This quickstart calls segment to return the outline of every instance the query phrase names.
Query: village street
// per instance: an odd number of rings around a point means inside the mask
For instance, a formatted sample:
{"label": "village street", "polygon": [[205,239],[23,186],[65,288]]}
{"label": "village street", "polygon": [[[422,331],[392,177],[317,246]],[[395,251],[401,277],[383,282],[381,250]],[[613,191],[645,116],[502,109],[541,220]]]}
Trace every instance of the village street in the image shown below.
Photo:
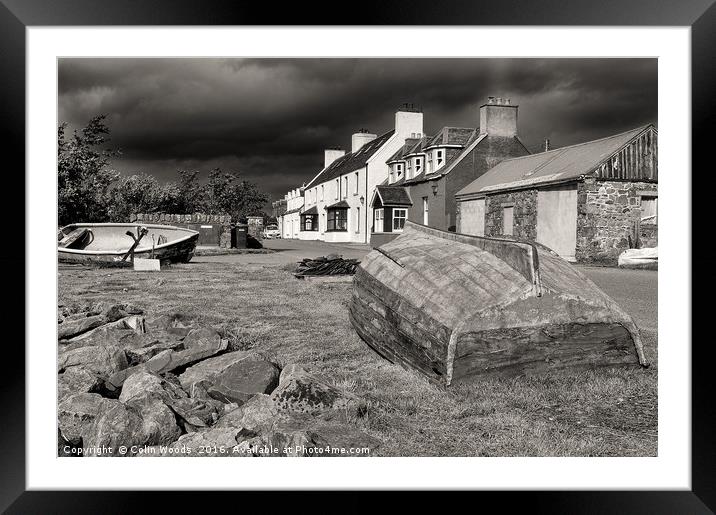
{"label": "village street", "polygon": [[[586,275],[633,317],[642,330],[657,332],[657,307],[658,275],[657,271],[620,269],[615,267],[603,267],[576,265]],[[308,241],[293,239],[273,239],[263,241],[264,247],[277,252],[264,254],[237,254],[210,256],[195,256],[191,263],[210,263],[279,265],[296,263],[304,258],[313,258],[330,254],[338,254],[347,259],[360,259],[372,249],[368,245],[328,243],[320,241]]]}

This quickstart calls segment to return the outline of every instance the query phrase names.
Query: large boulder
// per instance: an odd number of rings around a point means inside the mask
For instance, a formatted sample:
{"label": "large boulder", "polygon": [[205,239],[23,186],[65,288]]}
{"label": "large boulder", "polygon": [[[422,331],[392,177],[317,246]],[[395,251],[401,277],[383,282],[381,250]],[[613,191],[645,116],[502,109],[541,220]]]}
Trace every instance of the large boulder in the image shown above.
{"label": "large boulder", "polygon": [[115,304],[107,306],[101,306],[102,311],[92,310],[88,311],[86,317],[76,316],[66,319],[58,326],[58,339],[62,340],[72,338],[109,323],[116,322],[133,314],[141,314],[142,310],[127,304]]}
{"label": "large boulder", "polygon": [[263,431],[271,427],[277,420],[279,416],[279,410],[269,395],[263,394],[257,394],[236,409],[224,413],[215,424],[215,427],[224,428],[228,427],[237,428],[243,428],[257,432]]}
{"label": "large boulder", "polygon": [[160,352],[147,361],[146,365],[149,370],[160,374],[173,371],[190,365],[216,355],[226,350],[228,344],[228,340],[219,338],[212,340],[206,339],[193,343],[191,347],[179,351],[171,350],[165,350]]}
{"label": "large boulder", "polygon": [[254,395],[259,393],[264,394],[272,392],[278,383],[279,371],[275,365],[266,361],[243,360],[233,364],[217,376],[208,391],[209,396],[226,403],[244,403]]}
{"label": "large boulder", "polygon": [[176,312],[175,314],[166,314],[145,319],[145,327],[148,332],[164,332],[175,337],[184,338],[192,329],[191,324],[187,321],[185,316]]}
{"label": "large boulder", "polygon": [[140,370],[125,381],[120,395],[119,400],[128,404],[142,402],[146,403],[146,398],[158,399],[172,410],[182,420],[182,424],[187,431],[193,431],[198,428],[210,426],[218,419],[223,410],[223,406],[221,402],[209,399],[201,399],[189,398],[187,393],[180,386],[177,379],[170,380],[166,377],[162,377],[147,370]]}
{"label": "large boulder", "polygon": [[100,346],[88,346],[70,349],[69,350],[61,349],[58,354],[58,372],[64,372],[73,367],[80,367],[102,378],[106,378],[128,367],[128,362],[123,349],[116,344],[111,342]]}
{"label": "large boulder", "polygon": [[86,435],[83,435],[83,446],[85,450],[85,455],[128,456],[135,455],[138,447],[167,444],[176,440],[181,434],[181,429],[177,426],[174,412],[158,399],[150,397],[139,398],[126,405],[118,401],[112,401],[108,408],[99,414]]}
{"label": "large boulder", "polygon": [[58,375],[58,401],[61,402],[71,395],[78,393],[84,393],[95,392],[101,389],[102,381],[97,375],[81,367],[70,367],[65,372]]}
{"label": "large boulder", "polygon": [[58,326],[58,339],[68,339],[83,333],[107,323],[106,319],[101,315],[94,316],[86,317],[65,321]]}
{"label": "large boulder", "polygon": [[101,396],[95,393],[77,393],[67,397],[58,404],[58,427],[63,438],[73,445],[81,445],[82,439],[88,435],[93,424],[102,411],[108,408],[112,401]]}
{"label": "large boulder", "polygon": [[234,351],[206,359],[186,369],[179,377],[182,387],[191,394],[198,384],[202,384],[206,390],[213,384],[216,378],[230,367],[242,361],[249,360],[261,360],[260,356],[254,353],[245,351]]}
{"label": "large boulder", "polygon": [[283,412],[306,413],[315,415],[332,411],[339,411],[343,413],[347,413],[355,410],[359,401],[358,397],[351,393],[340,389],[330,384],[324,379],[314,374],[309,373],[304,369],[296,365],[289,365],[282,371],[278,387],[272,392],[271,397],[279,410]]}

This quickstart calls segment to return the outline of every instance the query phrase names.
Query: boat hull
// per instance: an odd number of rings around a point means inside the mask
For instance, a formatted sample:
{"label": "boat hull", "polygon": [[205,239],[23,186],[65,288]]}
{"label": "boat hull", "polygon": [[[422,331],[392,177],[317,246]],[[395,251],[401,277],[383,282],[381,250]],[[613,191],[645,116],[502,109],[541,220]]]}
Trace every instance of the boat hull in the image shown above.
{"label": "boat hull", "polygon": [[[85,227],[96,232],[107,241],[105,249],[100,241],[99,248],[87,249],[74,249],[58,248],[58,260],[62,263],[82,263],[89,264],[93,263],[123,266],[131,266],[131,256],[121,261],[133,243],[132,238],[126,235],[126,231],[136,232],[137,228],[142,227],[149,229],[149,235],[144,237],[133,252],[134,258],[152,258],[168,263],[186,263],[192,259],[198,241],[199,233],[191,230],[172,226],[137,224],[74,224],[61,229],[65,233],[77,227]],[[151,235],[173,238],[165,243],[152,245]]]}
{"label": "boat hull", "polygon": [[351,321],[359,336],[372,348],[388,360],[421,373],[433,381],[448,385],[480,377],[542,374],[553,370],[594,368],[605,366],[645,364],[639,331],[631,318],[579,271],[545,247],[519,241],[487,239],[447,233],[408,223],[402,235],[368,255],[356,272],[349,312]]}

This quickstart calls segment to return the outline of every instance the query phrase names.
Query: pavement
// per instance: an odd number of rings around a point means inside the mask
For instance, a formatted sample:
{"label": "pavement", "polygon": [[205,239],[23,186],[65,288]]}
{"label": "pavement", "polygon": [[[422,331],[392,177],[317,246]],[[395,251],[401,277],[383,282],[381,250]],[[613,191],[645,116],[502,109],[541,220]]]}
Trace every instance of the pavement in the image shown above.
{"label": "pavement", "polygon": [[234,254],[211,256],[195,256],[191,262],[214,262],[264,264],[285,264],[298,262],[305,258],[313,258],[335,253],[346,259],[362,259],[371,249],[370,245],[341,243],[331,243],[319,241],[310,241],[287,239],[271,239],[262,241],[264,248],[271,249],[276,252],[263,254]]}
{"label": "pavement", "polygon": [[[658,290],[658,272],[650,270],[636,270],[578,265],[576,266],[633,317],[640,328],[657,332],[658,312],[657,308]],[[331,243],[315,241],[275,239],[262,241],[265,247],[276,251],[268,254],[239,254],[212,256],[195,256],[191,262],[220,263],[272,264],[277,265],[295,263],[305,258],[313,258],[330,254],[338,254],[347,259],[362,259],[371,249],[369,245]]]}

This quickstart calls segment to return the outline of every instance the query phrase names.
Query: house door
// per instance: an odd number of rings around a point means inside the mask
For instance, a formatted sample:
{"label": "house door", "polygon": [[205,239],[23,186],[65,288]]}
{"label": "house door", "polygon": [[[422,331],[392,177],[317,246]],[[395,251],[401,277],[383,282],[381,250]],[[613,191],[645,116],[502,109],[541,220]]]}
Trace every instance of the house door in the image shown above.
{"label": "house door", "polygon": [[576,184],[562,187],[552,188],[538,191],[537,208],[537,242],[544,244],[568,261],[575,261],[577,222],[577,193]]}

